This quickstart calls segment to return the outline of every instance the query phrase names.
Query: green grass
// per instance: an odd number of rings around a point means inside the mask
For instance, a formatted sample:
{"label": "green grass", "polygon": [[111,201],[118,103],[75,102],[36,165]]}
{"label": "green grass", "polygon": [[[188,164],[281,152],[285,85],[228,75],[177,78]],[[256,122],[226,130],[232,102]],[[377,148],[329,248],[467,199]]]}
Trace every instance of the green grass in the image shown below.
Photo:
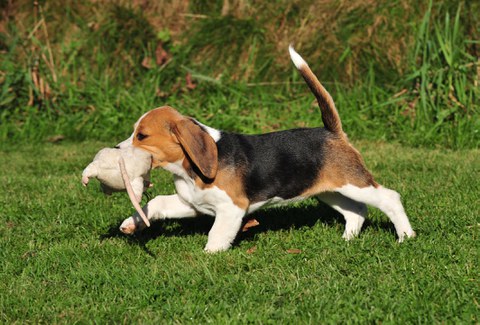
{"label": "green grass", "polygon": [[[476,149],[459,151],[414,149],[392,144],[365,141],[356,144],[379,182],[400,192],[418,237],[401,244],[396,243],[393,229],[386,216],[371,208],[368,220],[359,238],[349,242],[342,241],[343,221],[336,213],[314,201],[308,201],[293,207],[264,210],[255,214],[261,225],[241,235],[233,249],[213,256],[202,252],[212,220],[207,217],[182,221],[160,222],[136,237],[123,236],[117,229],[121,221],[134,211],[123,192],[105,198],[94,182],[85,189],[80,184],[80,173],[99,148],[113,143],[90,142],[18,146],[4,145],[0,155],[2,193],[0,197],[0,323],[71,323],[75,322],[170,323],[444,323],[478,323],[480,295],[479,270],[480,152]],[[171,175],[159,170],[152,175],[155,186],[151,195],[173,193]],[[288,249],[300,249],[300,254],[289,253]]]}

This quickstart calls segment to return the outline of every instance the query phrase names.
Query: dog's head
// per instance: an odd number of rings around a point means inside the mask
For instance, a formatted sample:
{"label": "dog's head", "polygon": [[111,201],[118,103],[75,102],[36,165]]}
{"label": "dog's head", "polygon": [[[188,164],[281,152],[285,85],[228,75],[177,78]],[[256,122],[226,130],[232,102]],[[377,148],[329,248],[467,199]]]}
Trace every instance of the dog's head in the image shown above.
{"label": "dog's head", "polygon": [[147,151],[152,154],[152,167],[166,167],[170,164],[177,163],[186,159],[189,163],[194,165],[203,176],[209,179],[214,179],[217,173],[218,161],[218,156],[216,143],[204,127],[191,118],[182,115],[174,109],[168,106],[164,106],[150,111],[145,114],[135,123],[133,133],[129,138],[118,145],[118,147],[123,148],[132,145]]}

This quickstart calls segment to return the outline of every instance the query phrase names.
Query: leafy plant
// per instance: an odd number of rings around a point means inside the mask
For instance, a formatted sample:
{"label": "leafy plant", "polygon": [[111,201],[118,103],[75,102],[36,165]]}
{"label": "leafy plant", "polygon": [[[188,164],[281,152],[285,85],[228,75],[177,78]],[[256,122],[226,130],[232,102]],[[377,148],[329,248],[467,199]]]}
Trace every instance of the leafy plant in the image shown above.
{"label": "leafy plant", "polygon": [[121,138],[127,134],[134,120],[149,108],[169,104],[218,128],[253,133],[292,127],[320,125],[319,112],[311,106],[312,97],[290,62],[286,49],[292,40],[335,99],[348,133],[354,138],[396,140],[406,144],[460,148],[479,146],[478,28],[478,16],[469,14],[480,8],[478,4],[459,0],[419,4],[411,0],[376,2],[372,5],[359,0],[346,3],[334,1],[293,3],[289,1],[263,2],[254,6],[242,1],[191,2],[189,6],[182,2],[143,4],[141,8],[126,2],[63,2],[56,0],[32,3],[20,0],[3,4],[0,44],[2,55],[0,62],[0,135],[2,140],[24,141],[48,138],[58,133],[72,140]]}

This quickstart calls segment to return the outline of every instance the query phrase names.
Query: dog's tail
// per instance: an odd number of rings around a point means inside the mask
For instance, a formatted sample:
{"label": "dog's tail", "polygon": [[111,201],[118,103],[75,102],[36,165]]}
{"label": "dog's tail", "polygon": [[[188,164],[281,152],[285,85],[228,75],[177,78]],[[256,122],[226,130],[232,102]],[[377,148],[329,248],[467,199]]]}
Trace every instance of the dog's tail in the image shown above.
{"label": "dog's tail", "polygon": [[306,62],[294,49],[291,44],[289,48],[291,59],[296,67],[300,72],[309,87],[317,99],[322,115],[322,120],[326,129],[334,133],[343,134],[343,132],[340,118],[337,111],[332,97],[319,81]]}

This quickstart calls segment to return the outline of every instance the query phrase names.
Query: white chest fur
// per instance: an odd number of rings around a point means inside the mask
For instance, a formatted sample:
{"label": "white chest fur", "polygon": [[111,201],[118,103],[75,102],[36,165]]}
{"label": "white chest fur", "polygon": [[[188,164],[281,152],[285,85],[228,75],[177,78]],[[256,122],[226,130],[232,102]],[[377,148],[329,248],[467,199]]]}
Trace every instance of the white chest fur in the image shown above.
{"label": "white chest fur", "polygon": [[202,189],[197,186],[196,185],[194,180],[188,176],[182,166],[182,162],[179,161],[163,167],[174,174],[174,182],[178,196],[193,207],[198,211],[205,214],[215,216],[218,212],[233,206],[234,205],[232,199],[222,190],[215,186],[207,189]]}

